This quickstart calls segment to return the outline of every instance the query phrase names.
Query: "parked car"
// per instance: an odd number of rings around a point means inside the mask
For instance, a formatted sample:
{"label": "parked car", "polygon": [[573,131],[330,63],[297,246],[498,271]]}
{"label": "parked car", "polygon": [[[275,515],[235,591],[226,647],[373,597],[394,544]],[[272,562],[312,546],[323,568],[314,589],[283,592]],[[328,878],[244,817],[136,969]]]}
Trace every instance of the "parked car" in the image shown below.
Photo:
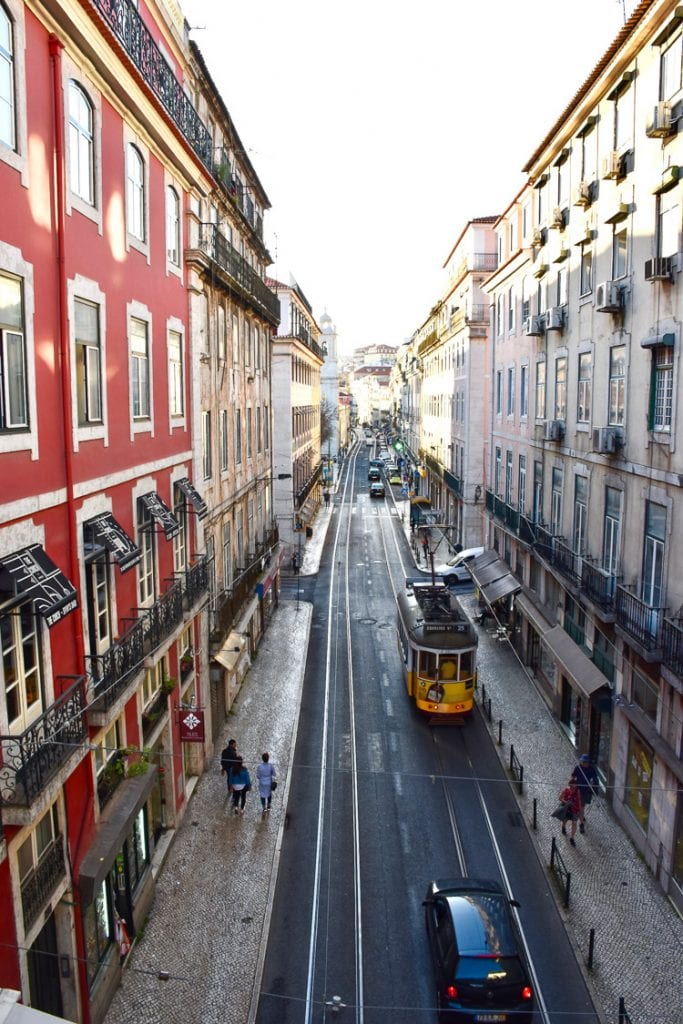
{"label": "parked car", "polygon": [[369,493],[370,497],[373,498],[385,497],[385,490],[384,485],[380,482],[374,482],[370,484]]}
{"label": "parked car", "polygon": [[[471,582],[471,577],[467,569],[467,563],[483,553],[484,547],[475,547],[477,548],[464,549],[446,562],[434,566],[434,575],[450,586],[461,583]],[[431,566],[420,566],[421,571],[431,574]]]}
{"label": "parked car", "polygon": [[522,939],[510,908],[519,904],[509,900],[497,882],[481,879],[466,878],[430,882],[425,901],[425,921],[437,988],[436,999],[440,1020],[446,1022],[505,1022],[511,1024],[531,1024],[534,999],[530,970],[524,954]]}

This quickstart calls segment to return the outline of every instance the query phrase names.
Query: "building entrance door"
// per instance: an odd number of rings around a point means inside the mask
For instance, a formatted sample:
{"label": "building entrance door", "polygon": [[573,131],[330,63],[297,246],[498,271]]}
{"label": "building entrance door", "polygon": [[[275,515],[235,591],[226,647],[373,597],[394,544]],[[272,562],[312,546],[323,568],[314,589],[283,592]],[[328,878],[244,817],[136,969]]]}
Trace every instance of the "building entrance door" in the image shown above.
{"label": "building entrance door", "polygon": [[59,961],[56,928],[54,913],[49,918],[28,952],[28,964],[31,1007],[59,1017],[63,1016],[63,1009],[59,968]]}

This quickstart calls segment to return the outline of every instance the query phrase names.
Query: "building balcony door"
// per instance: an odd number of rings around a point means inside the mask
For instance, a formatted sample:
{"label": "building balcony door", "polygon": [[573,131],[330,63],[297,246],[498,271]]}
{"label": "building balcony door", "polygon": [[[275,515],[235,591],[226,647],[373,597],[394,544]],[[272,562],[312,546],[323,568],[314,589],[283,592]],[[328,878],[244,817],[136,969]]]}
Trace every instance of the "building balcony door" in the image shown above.
{"label": "building balcony door", "polygon": [[52,913],[27,953],[31,1007],[58,1017],[63,1017],[63,1007],[60,980],[60,972],[55,917]]}

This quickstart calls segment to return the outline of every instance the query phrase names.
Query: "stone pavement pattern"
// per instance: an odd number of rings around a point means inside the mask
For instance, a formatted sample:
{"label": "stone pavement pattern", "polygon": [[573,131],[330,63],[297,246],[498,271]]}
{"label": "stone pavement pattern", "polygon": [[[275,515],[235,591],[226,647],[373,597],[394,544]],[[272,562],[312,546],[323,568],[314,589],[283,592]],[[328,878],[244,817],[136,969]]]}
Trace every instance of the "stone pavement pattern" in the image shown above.
{"label": "stone pavement pattern", "polygon": [[[266,631],[253,664],[243,684],[225,730],[225,739],[234,737],[252,775],[253,787],[248,796],[244,816],[235,817],[226,800],[226,781],[220,770],[220,751],[225,743],[218,744],[214,765],[200,779],[158,879],[155,900],[144,933],[130,953],[122,983],[105,1018],[108,1024],[246,1024],[261,948],[266,936],[271,886],[274,882],[286,804],[289,762],[297,722],[312,610],[312,605],[281,603]],[[254,772],[266,749],[279,775],[270,813],[262,815]],[[169,981],[157,980],[158,971],[169,972]]]}

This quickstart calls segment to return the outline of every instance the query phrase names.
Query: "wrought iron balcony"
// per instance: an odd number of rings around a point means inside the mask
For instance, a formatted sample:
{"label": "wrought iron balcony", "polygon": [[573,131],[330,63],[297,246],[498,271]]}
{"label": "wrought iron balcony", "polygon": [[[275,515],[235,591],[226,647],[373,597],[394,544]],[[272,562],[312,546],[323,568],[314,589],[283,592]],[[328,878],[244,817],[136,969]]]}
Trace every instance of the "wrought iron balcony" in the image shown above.
{"label": "wrought iron balcony", "polygon": [[539,523],[535,526],[536,542],[536,547],[539,555],[547,561],[552,562],[554,546],[556,538],[545,526]]}
{"label": "wrought iron balcony", "polygon": [[211,136],[153,38],[131,0],[91,0],[121,44],[145,82],[160,101],[192,149],[207,168],[212,169],[212,143]]}
{"label": "wrought iron balcony", "polygon": [[316,482],[321,475],[322,469],[321,465],[318,465],[302,486],[294,495],[297,508],[300,508],[312,490]]}
{"label": "wrought iron balcony", "polygon": [[519,523],[519,536],[522,541],[529,544],[534,544],[536,541],[536,533],[534,523],[523,514],[520,514]]}
{"label": "wrought iron balcony", "polygon": [[278,297],[265,283],[248,263],[218,229],[217,225],[203,222],[200,226],[200,247],[232,280],[241,294],[245,295],[254,307],[259,312],[274,325],[280,324],[280,306]]}
{"label": "wrought iron balcony", "polygon": [[486,489],[485,494],[485,505],[486,511],[492,515],[494,511],[494,495],[492,490]]}
{"label": "wrought iron balcony", "polygon": [[278,532],[276,528],[265,537],[263,545],[258,546],[254,561],[241,572],[235,579],[232,586],[218,595],[216,606],[212,611],[210,627],[211,641],[216,644],[222,642],[232,627],[247,600],[254,596],[256,585],[263,572],[263,559],[269,560],[275,547],[278,543]]}
{"label": "wrought iron balcony", "polygon": [[683,626],[680,619],[665,618],[663,619],[661,636],[663,651],[663,661],[676,675],[683,675]]}
{"label": "wrought iron balcony", "polygon": [[25,932],[29,930],[44,909],[59,883],[66,875],[64,844],[62,836],[58,835],[43,853],[39,862],[29,873],[21,883],[21,897]]}
{"label": "wrought iron balcony", "polygon": [[495,518],[504,523],[506,519],[506,506],[504,500],[500,497],[494,495],[494,505],[493,510]]}
{"label": "wrought iron balcony", "polygon": [[505,521],[506,525],[516,536],[519,532],[520,514],[511,504],[505,504]]}
{"label": "wrought iron balcony", "polygon": [[143,741],[147,743],[152,733],[156,727],[159,721],[168,711],[168,704],[169,694],[165,689],[161,689],[157,694],[153,701],[146,707],[142,714],[142,723]]}
{"label": "wrought iron balcony", "polygon": [[648,605],[631,591],[621,584],[617,584],[616,591],[616,607],[618,624],[648,651],[654,651],[661,647],[663,622],[666,611],[666,607],[653,607]]}
{"label": "wrought iron balcony", "polygon": [[596,666],[610,682],[614,682],[615,674],[615,667],[614,663],[610,658],[608,654],[595,646],[592,653],[592,661]]}
{"label": "wrought iron balcony", "polygon": [[581,582],[581,590],[598,606],[606,610],[611,610],[614,605],[618,576],[608,573],[594,562],[585,558],[582,565]]}
{"label": "wrought iron balcony", "polygon": [[208,591],[209,577],[208,561],[206,556],[200,556],[193,565],[182,574],[183,590],[183,603],[185,610],[189,611],[204,594]]}
{"label": "wrought iron balcony", "polygon": [[87,737],[86,704],[86,676],[78,678],[46,711],[21,734],[0,736],[1,757],[0,772],[0,802],[12,806],[29,807]]}
{"label": "wrought iron balcony", "polygon": [[560,538],[555,538],[555,541],[551,559],[552,564],[565,576],[576,585],[580,584],[581,578],[583,560],[581,555],[577,554],[570,548]]}
{"label": "wrought iron balcony", "polygon": [[119,640],[115,641],[103,655],[90,658],[91,669],[94,685],[94,700],[93,711],[105,711],[112,707],[137,673],[141,671],[144,657],[144,636],[143,621],[140,619],[135,621]]}

